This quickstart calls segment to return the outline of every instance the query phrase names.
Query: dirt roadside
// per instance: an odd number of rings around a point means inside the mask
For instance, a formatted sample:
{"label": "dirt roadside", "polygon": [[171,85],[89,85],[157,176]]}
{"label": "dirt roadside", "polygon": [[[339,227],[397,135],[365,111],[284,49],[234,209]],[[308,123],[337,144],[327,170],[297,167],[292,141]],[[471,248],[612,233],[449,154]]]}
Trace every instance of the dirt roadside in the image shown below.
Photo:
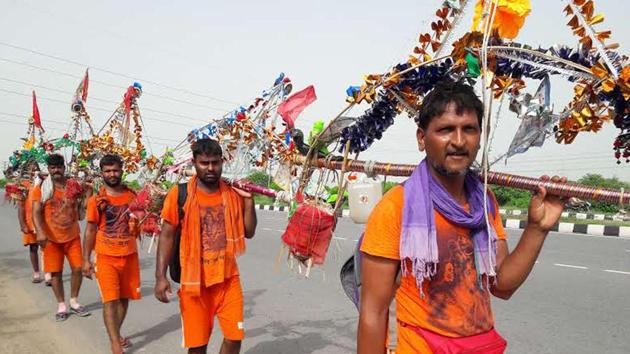
{"label": "dirt roadside", "polygon": [[66,354],[85,353],[85,349],[90,347],[89,342],[80,330],[72,317],[64,323],[55,323],[52,312],[44,310],[42,304],[38,304],[37,296],[28,292],[30,286],[39,293],[45,289],[36,289],[44,284],[30,284],[26,279],[14,279],[5,267],[0,267],[0,353],[62,353]]}

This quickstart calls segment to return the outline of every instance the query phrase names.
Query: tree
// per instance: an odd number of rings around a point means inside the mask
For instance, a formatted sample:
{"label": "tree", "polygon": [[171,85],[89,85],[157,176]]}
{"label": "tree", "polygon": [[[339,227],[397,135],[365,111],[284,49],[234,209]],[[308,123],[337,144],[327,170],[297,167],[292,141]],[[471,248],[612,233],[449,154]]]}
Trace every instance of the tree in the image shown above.
{"label": "tree", "polygon": [[496,198],[497,202],[500,206],[504,206],[524,209],[528,207],[531,197],[531,193],[528,191],[506,187],[498,186],[492,186],[490,187],[494,194]]}
{"label": "tree", "polygon": [[[528,207],[531,196],[531,192],[512,188],[496,186],[491,186],[499,205],[504,206],[524,209]],[[624,189],[630,192],[630,183],[624,182],[615,177],[610,178],[606,178],[599,174],[586,174],[576,182],[588,186],[593,186],[617,190]],[[599,202],[591,202],[591,210],[608,213],[614,213],[618,212],[619,208],[618,204],[614,204]]]}
{"label": "tree", "polygon": [[274,182],[272,177],[263,171],[255,171],[245,178],[252,183],[263,187],[271,189],[277,191],[283,190]]}
{"label": "tree", "polygon": [[[625,182],[621,181],[616,177],[606,178],[599,174],[587,174],[578,180],[578,183],[586,185],[610,189],[619,190],[622,188],[626,191],[630,191],[630,183]],[[615,213],[619,211],[619,205],[601,202],[592,202],[592,209],[597,211],[609,213]]]}

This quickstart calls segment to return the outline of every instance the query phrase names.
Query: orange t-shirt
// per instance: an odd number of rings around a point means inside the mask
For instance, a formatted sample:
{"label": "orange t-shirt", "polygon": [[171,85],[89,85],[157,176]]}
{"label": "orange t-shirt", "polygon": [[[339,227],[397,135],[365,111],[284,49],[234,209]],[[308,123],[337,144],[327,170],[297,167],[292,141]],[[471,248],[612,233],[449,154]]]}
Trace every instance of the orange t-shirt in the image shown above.
{"label": "orange t-shirt", "polygon": [[[397,310],[396,314],[399,321],[449,337],[460,337],[482,333],[493,328],[494,320],[490,304],[490,294],[488,290],[479,288],[474,258],[474,247],[470,230],[453,224],[435,210],[439,264],[436,273],[432,280],[423,282],[424,299],[421,295],[415,279],[412,275],[403,276],[396,294]],[[367,223],[361,247],[362,252],[375,256],[391,259],[400,260],[400,238],[404,198],[404,186],[396,186],[386,194],[372,212]],[[426,352],[426,345],[421,337],[408,329],[399,327],[398,345],[398,353],[416,352]],[[498,214],[498,207],[495,201],[495,214],[491,221],[494,225],[499,240],[506,240],[506,234]]]}
{"label": "orange t-shirt", "polygon": [[[225,211],[221,194],[218,190],[213,193],[207,193],[197,187],[196,194],[200,209],[201,242],[202,264],[207,265],[218,261],[214,256],[217,251],[226,247],[227,242],[225,226]],[[168,223],[175,226],[179,225],[178,202],[177,204],[179,186],[175,186],[169,192],[166,197],[162,211],[161,216]],[[231,256],[229,259],[225,259],[224,263],[225,267],[225,280],[240,273],[239,272],[235,256]],[[203,272],[203,266],[202,271],[201,279],[205,279]]]}
{"label": "orange t-shirt", "polygon": [[106,195],[107,201],[107,205],[102,212],[98,210],[97,203],[97,195],[93,195],[88,199],[86,215],[87,222],[93,223],[98,225],[98,229],[96,234],[95,249],[95,253],[113,256],[123,256],[135,253],[137,252],[137,245],[135,236],[130,233],[129,226],[130,215],[128,210],[129,204],[135,199],[135,195],[131,190],[127,190],[118,196],[114,196]]}
{"label": "orange t-shirt", "polygon": [[[71,202],[65,201],[65,191],[55,188],[52,197],[44,203],[43,207],[44,215],[43,226],[45,231],[52,242],[59,243],[64,243],[72,240],[80,236],[80,232],[78,206],[76,201]],[[36,186],[32,191],[31,197],[33,201],[41,200],[41,186]]]}

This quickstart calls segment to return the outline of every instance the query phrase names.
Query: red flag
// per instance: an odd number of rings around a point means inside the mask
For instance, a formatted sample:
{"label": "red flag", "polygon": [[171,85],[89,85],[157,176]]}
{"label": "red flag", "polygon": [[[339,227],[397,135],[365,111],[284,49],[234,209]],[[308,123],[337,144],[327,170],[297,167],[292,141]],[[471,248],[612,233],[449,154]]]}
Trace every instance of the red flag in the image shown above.
{"label": "red flag", "polygon": [[85,75],[83,79],[80,83],[75,92],[75,101],[80,100],[84,103],[86,103],[88,95],[89,78],[88,69],[86,69]]}
{"label": "red flag", "polygon": [[85,75],[82,84],[82,101],[85,103],[87,100],[88,95],[89,79],[88,69],[86,69]]}
{"label": "red flag", "polygon": [[277,112],[281,115],[288,128],[294,128],[295,121],[301,112],[309,105],[317,99],[313,85],[311,85],[300,91],[294,94],[278,106]]}
{"label": "red flag", "polygon": [[43,129],[41,122],[40,115],[36,99],[36,95],[34,90],[33,89],[32,96],[33,108],[32,117],[34,121],[35,126],[39,127],[37,128]]}
{"label": "red flag", "polygon": [[129,86],[127,89],[126,93],[124,95],[123,100],[124,112],[128,117],[131,110],[132,100],[134,96],[136,93],[134,86]]}

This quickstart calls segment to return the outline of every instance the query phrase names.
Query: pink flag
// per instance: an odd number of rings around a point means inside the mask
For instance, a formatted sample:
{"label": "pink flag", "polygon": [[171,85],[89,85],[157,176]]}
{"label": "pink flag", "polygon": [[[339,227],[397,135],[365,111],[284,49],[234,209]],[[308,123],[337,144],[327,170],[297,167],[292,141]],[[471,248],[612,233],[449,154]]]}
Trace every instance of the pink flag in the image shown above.
{"label": "pink flag", "polygon": [[278,106],[277,112],[281,115],[288,128],[294,128],[295,121],[301,112],[309,105],[317,99],[313,85],[311,85],[300,91],[294,94]]}
{"label": "pink flag", "polygon": [[36,99],[36,95],[34,90],[33,89],[32,96],[32,100],[33,108],[32,115],[34,122],[35,126],[36,126],[41,129],[43,129],[43,128],[41,124],[41,120],[39,111]]}

